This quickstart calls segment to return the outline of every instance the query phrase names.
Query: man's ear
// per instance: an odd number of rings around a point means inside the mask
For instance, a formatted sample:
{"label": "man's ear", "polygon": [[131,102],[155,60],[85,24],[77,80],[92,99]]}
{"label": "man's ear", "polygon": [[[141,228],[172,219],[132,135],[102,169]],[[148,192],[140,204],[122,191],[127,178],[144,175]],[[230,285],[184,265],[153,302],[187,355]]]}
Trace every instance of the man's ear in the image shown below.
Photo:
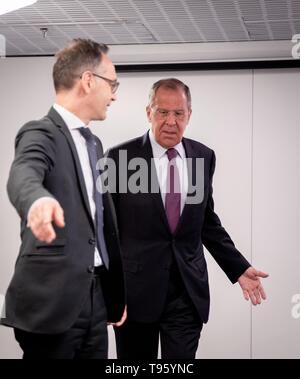
{"label": "man's ear", "polygon": [[192,110],[190,107],[189,112],[188,121],[189,121],[192,114]]}
{"label": "man's ear", "polygon": [[148,121],[151,122],[150,113],[151,115],[151,107],[148,105],[146,108],[147,118],[148,116]]}
{"label": "man's ear", "polygon": [[92,78],[93,76],[91,72],[89,71],[85,71],[81,76],[81,83],[83,90],[87,93],[89,93],[91,89],[92,83]]}

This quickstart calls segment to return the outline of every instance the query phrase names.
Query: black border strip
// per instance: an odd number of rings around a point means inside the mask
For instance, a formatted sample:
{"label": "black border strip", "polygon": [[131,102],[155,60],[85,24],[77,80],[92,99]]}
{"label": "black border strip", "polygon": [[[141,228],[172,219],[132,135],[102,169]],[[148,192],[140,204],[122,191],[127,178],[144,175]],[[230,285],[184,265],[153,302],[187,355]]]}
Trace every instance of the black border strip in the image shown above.
{"label": "black border strip", "polygon": [[218,70],[230,70],[253,69],[269,69],[296,68],[300,68],[300,60],[292,59],[294,60],[284,60],[262,61],[250,61],[228,62],[216,62],[182,63],[158,64],[151,64],[117,65],[116,66],[118,72],[143,72],[166,71],[185,71]]}
{"label": "black border strip", "polygon": [[[182,63],[169,63],[147,64],[129,64],[125,65],[119,64],[115,64],[118,72],[144,72],[167,71],[184,71],[219,70],[231,70],[254,69],[271,69],[294,68],[300,68],[300,59],[288,59],[284,60],[270,60],[248,61],[204,62]],[[48,57],[52,57],[55,55],[11,55],[4,58],[25,58]]]}

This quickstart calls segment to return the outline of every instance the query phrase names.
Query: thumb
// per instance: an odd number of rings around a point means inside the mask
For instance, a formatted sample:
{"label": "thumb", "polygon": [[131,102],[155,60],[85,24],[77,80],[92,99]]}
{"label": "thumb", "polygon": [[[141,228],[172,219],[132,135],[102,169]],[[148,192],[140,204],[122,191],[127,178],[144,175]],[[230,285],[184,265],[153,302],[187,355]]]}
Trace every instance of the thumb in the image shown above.
{"label": "thumb", "polygon": [[270,275],[261,271],[256,270],[256,276],[263,278],[266,278]]}
{"label": "thumb", "polygon": [[53,216],[53,220],[57,226],[63,228],[65,225],[64,216],[64,212],[60,205],[58,204],[56,204],[54,209]]}

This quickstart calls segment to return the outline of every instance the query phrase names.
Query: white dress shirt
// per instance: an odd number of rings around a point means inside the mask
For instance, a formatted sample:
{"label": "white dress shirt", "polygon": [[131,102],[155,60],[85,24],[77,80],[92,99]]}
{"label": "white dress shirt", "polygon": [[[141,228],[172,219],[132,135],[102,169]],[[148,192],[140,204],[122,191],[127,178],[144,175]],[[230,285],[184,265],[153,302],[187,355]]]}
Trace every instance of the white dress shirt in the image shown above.
{"label": "white dress shirt", "polygon": [[[151,128],[149,132],[149,137],[152,148],[155,165],[161,194],[163,203],[165,206],[165,201],[167,190],[167,177],[169,160],[167,154],[167,149],[163,147],[156,141],[153,133]],[[180,179],[181,197],[181,213],[182,213],[185,203],[188,191],[188,170],[185,150],[182,143],[177,144],[179,145],[174,146],[178,153],[176,157],[176,166],[177,164]]]}
{"label": "white dress shirt", "polygon": [[[58,104],[54,104],[53,107],[62,118],[67,126],[72,136],[78,155],[81,166],[82,171],[86,188],[92,217],[95,223],[96,206],[93,195],[94,187],[94,183],[93,179],[92,170],[90,164],[86,141],[78,129],[81,127],[87,127],[78,117]],[[99,249],[95,248],[95,253],[94,264],[96,267],[103,264],[98,250]],[[34,202],[31,207],[31,209],[33,205],[37,202]],[[36,200],[40,201],[41,199]]]}

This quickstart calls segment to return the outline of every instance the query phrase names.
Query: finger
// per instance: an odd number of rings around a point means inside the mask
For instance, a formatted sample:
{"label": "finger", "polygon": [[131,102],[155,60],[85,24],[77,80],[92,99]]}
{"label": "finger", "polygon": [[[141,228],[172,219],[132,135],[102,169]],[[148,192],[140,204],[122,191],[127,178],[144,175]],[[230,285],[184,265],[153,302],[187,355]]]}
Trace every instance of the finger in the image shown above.
{"label": "finger", "polygon": [[[38,213],[37,219],[34,223],[38,232],[38,238],[42,241],[49,243],[53,242],[53,241],[56,237],[56,235],[52,225],[53,215],[53,209],[57,206],[52,203],[48,203],[46,204],[41,204],[41,205],[37,210],[37,215]],[[35,224],[38,223],[37,225]]]}
{"label": "finger", "polygon": [[33,209],[30,213],[29,218],[29,223],[28,221],[29,226],[33,228],[37,228],[43,225],[50,223],[52,220],[52,211],[50,207],[49,206],[45,206],[42,204]]}
{"label": "finger", "polygon": [[46,230],[46,242],[49,244],[53,242],[56,238],[56,234],[53,227],[51,223],[49,225],[45,226]]}
{"label": "finger", "polygon": [[30,228],[34,236],[39,240],[43,242],[47,241],[46,240],[45,225],[41,224],[42,223],[37,223],[35,222],[30,224]]}
{"label": "finger", "polygon": [[49,224],[40,224],[36,227],[33,227],[31,228],[32,232],[37,239],[43,242],[50,243],[56,238],[56,235],[51,223],[47,223]]}
{"label": "finger", "polygon": [[118,327],[122,326],[125,322],[127,318],[127,314],[126,310],[125,310],[121,319],[119,322],[112,324],[117,327]]}
{"label": "finger", "polygon": [[256,298],[252,290],[250,293],[249,291],[249,294],[251,301],[254,306],[258,305],[257,304]]}
{"label": "finger", "polygon": [[118,327],[122,326],[125,321],[124,319],[124,321],[120,321],[114,324],[114,326]]}
{"label": "finger", "polygon": [[117,327],[121,326],[124,322],[125,320],[123,316],[122,318],[118,323],[117,321],[114,325]]}
{"label": "finger", "polygon": [[259,288],[260,294],[263,300],[266,300],[267,298],[266,294],[262,285],[260,285]]}
{"label": "finger", "polygon": [[49,204],[45,204],[42,206],[41,215],[41,219],[40,217],[41,222],[43,225],[47,225],[53,221],[54,217],[53,216],[55,207],[56,206],[51,203],[50,204],[48,203]]}
{"label": "finger", "polygon": [[119,326],[120,326],[124,324],[127,318],[127,315],[124,315],[119,323],[118,327]]}
{"label": "finger", "polygon": [[269,274],[265,273],[261,271],[256,271],[256,276],[258,277],[265,278],[269,277]]}
{"label": "finger", "polygon": [[63,228],[65,225],[64,216],[64,212],[60,205],[58,204],[57,204],[54,209],[53,219],[56,225],[59,227]]}
{"label": "finger", "polygon": [[52,235],[53,237],[53,232],[54,232],[51,224],[51,220],[44,218],[45,216],[38,219],[36,219],[29,224],[32,231],[36,238],[37,238],[41,241],[46,242]]}
{"label": "finger", "polygon": [[31,227],[37,227],[41,222],[43,218],[42,215],[42,208],[40,207],[35,207],[35,208],[31,210],[30,214],[28,216],[28,226]]}
{"label": "finger", "polygon": [[256,299],[256,304],[261,304],[261,298],[260,293],[258,289],[255,289],[254,291],[254,295]]}
{"label": "finger", "polygon": [[248,301],[249,301],[249,296],[248,291],[244,290],[243,292],[245,300]]}

